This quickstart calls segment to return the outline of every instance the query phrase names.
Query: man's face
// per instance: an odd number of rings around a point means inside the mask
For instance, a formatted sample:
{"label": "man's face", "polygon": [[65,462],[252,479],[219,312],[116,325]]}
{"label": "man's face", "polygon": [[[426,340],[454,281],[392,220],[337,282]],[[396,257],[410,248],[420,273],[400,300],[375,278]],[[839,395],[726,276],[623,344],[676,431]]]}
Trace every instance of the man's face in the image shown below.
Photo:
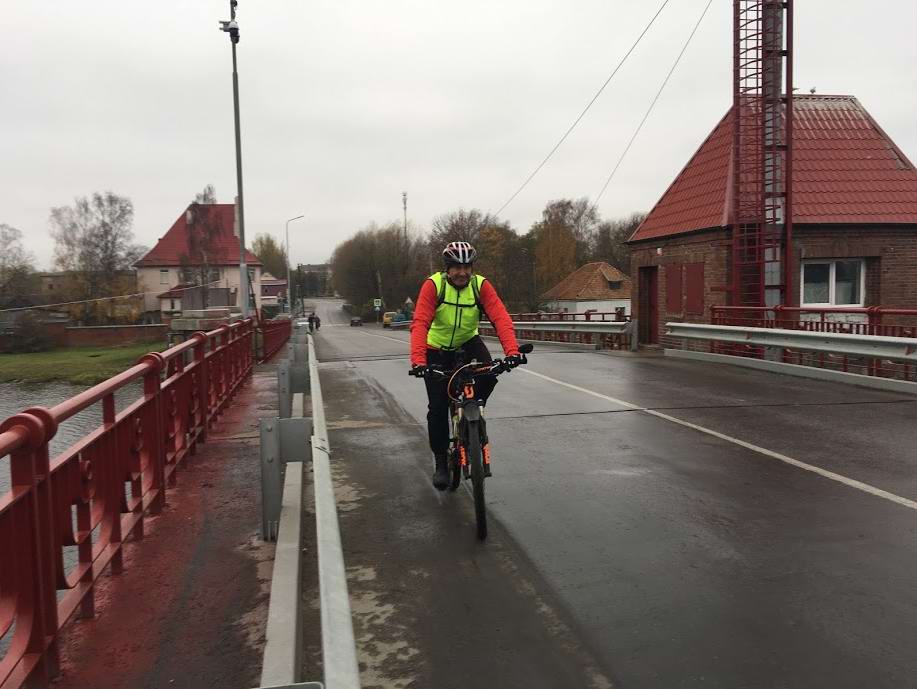
{"label": "man's face", "polygon": [[468,286],[473,269],[472,265],[450,265],[446,271],[448,280],[457,288],[462,288]]}

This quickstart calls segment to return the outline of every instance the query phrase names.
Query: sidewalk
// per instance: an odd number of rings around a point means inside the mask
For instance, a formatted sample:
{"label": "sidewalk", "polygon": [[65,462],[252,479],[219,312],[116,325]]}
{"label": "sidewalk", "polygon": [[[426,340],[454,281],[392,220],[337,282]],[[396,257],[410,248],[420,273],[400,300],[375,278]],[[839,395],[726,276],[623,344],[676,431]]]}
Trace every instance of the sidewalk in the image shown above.
{"label": "sidewalk", "polygon": [[192,689],[211,687],[248,689],[259,685],[274,545],[260,542],[259,417],[277,414],[276,364],[257,366],[252,379],[242,387],[195,456],[189,457],[177,473],[177,486],[166,493],[168,504],[160,516],[146,520],[146,534],[140,548],[132,544],[125,549],[125,573],[103,578],[97,587],[95,619],[73,621],[61,638],[62,671],[54,686],[58,689]]}

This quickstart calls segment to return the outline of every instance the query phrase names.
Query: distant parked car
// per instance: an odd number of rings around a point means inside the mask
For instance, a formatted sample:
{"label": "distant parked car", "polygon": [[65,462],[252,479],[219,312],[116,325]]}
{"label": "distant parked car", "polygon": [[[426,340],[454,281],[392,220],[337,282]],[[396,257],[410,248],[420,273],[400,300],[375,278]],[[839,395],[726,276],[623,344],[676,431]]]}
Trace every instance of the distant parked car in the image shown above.
{"label": "distant parked car", "polygon": [[397,323],[406,321],[407,320],[406,315],[401,312],[397,312],[393,319],[393,322]]}
{"label": "distant parked car", "polygon": [[391,323],[397,314],[397,312],[391,311],[383,313],[382,324],[384,328],[390,327]]}
{"label": "distant parked car", "polygon": [[361,318],[359,317],[352,317],[350,320],[350,325],[351,327],[358,326],[362,326],[363,322]]}

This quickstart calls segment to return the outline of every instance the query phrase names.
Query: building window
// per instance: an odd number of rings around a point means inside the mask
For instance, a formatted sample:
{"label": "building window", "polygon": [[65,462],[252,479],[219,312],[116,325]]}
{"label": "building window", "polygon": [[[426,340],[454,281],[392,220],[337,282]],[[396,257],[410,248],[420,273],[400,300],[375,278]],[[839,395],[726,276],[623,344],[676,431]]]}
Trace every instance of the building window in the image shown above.
{"label": "building window", "polygon": [[169,281],[169,272],[166,268],[165,270],[159,270],[160,278],[160,285],[168,285]]}
{"label": "building window", "polygon": [[804,262],[801,268],[801,305],[806,306],[844,306],[855,307],[864,305],[865,265],[863,259],[842,259],[840,260],[821,260]]}
{"label": "building window", "polygon": [[608,280],[608,288],[611,290],[620,290],[623,285],[623,281],[617,280]]}
{"label": "building window", "polygon": [[170,310],[175,311],[175,301],[176,300],[172,299],[170,301]]}

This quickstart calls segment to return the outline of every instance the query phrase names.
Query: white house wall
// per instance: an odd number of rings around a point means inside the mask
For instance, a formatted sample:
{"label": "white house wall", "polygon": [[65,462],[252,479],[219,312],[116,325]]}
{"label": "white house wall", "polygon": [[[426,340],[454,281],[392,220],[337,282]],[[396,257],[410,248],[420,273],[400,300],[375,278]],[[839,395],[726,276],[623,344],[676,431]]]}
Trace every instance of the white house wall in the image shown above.
{"label": "white house wall", "polygon": [[613,300],[601,300],[585,301],[561,300],[549,302],[548,306],[551,310],[560,311],[566,311],[570,313],[584,313],[590,310],[600,312],[614,313],[615,309],[623,307],[626,315],[630,315],[631,311],[631,299],[615,299]]}
{"label": "white house wall", "polygon": [[[165,267],[142,267],[137,269],[138,291],[145,293],[144,300],[144,311],[160,311],[160,301],[157,295],[167,291],[181,283],[181,268],[173,266]],[[234,289],[238,292],[240,281],[240,272],[238,266],[220,266],[221,277],[218,283],[211,286]],[[254,276],[253,284],[257,308],[261,308],[261,266],[253,266]],[[162,284],[160,278],[160,270],[168,270],[168,284]],[[241,306],[237,297],[237,306]]]}

